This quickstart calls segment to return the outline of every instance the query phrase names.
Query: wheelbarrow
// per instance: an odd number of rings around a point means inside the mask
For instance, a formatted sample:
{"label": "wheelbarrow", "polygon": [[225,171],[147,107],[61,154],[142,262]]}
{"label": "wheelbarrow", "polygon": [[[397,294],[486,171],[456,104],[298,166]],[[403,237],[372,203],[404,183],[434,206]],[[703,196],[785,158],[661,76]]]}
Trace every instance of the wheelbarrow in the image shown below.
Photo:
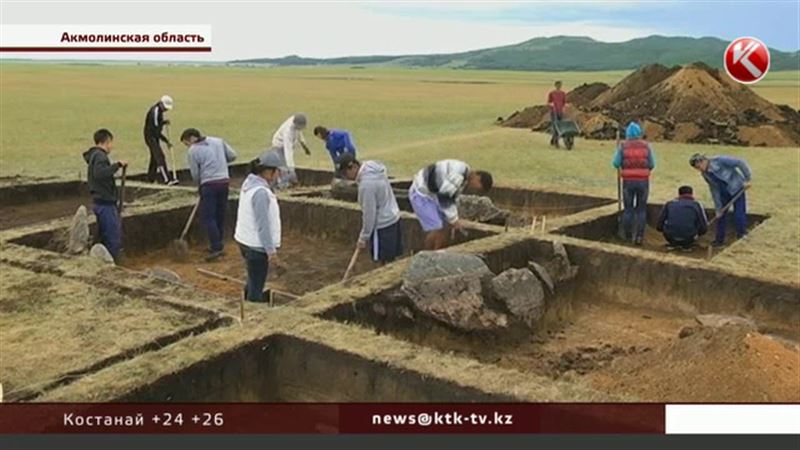
{"label": "wheelbarrow", "polygon": [[[580,134],[580,130],[576,122],[572,120],[564,118],[559,120],[554,120],[552,125],[554,128],[558,139],[563,139],[566,150],[571,150],[574,144],[574,140],[575,136]],[[556,147],[558,147],[558,142],[556,139]]]}

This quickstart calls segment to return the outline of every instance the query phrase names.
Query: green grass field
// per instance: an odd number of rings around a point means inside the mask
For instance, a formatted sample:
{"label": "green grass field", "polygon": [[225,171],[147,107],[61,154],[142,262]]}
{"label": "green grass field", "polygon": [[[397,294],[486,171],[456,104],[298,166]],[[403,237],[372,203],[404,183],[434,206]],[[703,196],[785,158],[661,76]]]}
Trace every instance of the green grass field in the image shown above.
{"label": "green grass field", "polygon": [[[493,171],[497,182],[616,197],[615,173],[610,165],[614,143],[579,140],[573,152],[551,150],[546,135],[494,126],[495,119],[532,104],[542,103],[554,79],[562,79],[567,89],[584,82],[601,81],[612,84],[622,78],[626,72],[593,72],[548,73],[370,68],[265,68],[218,67],[37,64],[2,62],[0,66],[0,175],[55,176],[75,179],[86,169],[80,154],[90,146],[93,130],[105,126],[116,134],[115,158],[130,160],[134,173],[146,171],[148,155],[142,139],[142,122],[147,108],[166,92],[176,99],[176,109],[171,113],[173,141],[188,126],[227,139],[240,152],[240,161],[248,161],[266,147],[275,128],[293,112],[305,111],[312,127],[318,124],[352,130],[362,158],[379,159],[388,164],[393,175],[405,178],[433,160],[452,156]],[[668,200],[680,184],[693,184],[702,202],[711,203],[700,176],[687,165],[688,157],[695,152],[732,154],[746,158],[754,170],[754,188],[748,193],[750,211],[769,214],[771,218],[753,232],[749,241],[740,243],[714,259],[713,263],[737,273],[800,284],[800,151],[796,148],[747,148],[655,143],[658,166],[652,179],[652,201]],[[771,72],[754,90],[774,102],[800,107],[800,72]],[[313,156],[297,155],[299,166],[329,168],[330,160],[320,141],[309,135]],[[185,165],[185,147],[175,147],[179,167]]]}

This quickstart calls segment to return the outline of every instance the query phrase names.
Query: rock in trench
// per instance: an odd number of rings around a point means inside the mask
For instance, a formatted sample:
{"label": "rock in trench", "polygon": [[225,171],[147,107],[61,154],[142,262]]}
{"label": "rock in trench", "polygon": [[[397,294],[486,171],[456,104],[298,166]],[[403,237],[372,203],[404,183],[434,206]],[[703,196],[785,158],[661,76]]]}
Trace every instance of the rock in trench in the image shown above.
{"label": "rock in trench", "polygon": [[92,257],[113,265],[115,264],[114,260],[112,256],[104,245],[98,243],[93,246],[90,250],[89,255]]}
{"label": "rock in trench", "polygon": [[460,195],[457,200],[457,204],[460,218],[467,220],[485,223],[505,224],[509,214],[507,211],[497,208],[490,198],[484,196],[470,195]]}
{"label": "rock in trench", "polygon": [[148,273],[151,277],[162,280],[175,283],[180,283],[181,279],[179,275],[173,271],[169,269],[161,267],[154,267],[149,269]]}
{"label": "rock in trench", "polygon": [[87,208],[81,204],[72,219],[67,238],[67,252],[71,254],[80,254],[85,252],[89,247],[91,237],[89,228]]}
{"label": "rock in trench", "polygon": [[505,306],[512,316],[525,324],[530,328],[534,328],[545,312],[545,294],[543,283],[529,269],[516,269],[512,268],[503,272],[491,280],[492,291],[495,299],[501,302]]}
{"label": "rock in trench", "polygon": [[479,256],[447,251],[422,251],[413,256],[410,263],[403,273],[403,285],[416,283],[424,280],[455,275],[463,275],[468,274],[481,279],[490,278],[494,276],[483,260]]}
{"label": "rock in trench", "polygon": [[694,318],[700,325],[713,328],[719,328],[730,325],[737,326],[742,326],[756,331],[756,325],[752,320],[737,316],[717,314],[704,314],[702,315],[698,315]]}

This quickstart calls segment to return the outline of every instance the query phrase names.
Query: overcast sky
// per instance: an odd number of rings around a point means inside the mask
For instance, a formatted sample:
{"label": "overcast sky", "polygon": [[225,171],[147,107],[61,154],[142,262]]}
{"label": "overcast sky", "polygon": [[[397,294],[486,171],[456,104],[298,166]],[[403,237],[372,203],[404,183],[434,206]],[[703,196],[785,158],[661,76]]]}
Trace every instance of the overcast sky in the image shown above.
{"label": "overcast sky", "polygon": [[[720,37],[727,40],[746,35],[758,37],[775,49],[795,51],[800,47],[800,3],[796,0],[767,1],[613,2],[606,1],[505,3],[359,2],[338,3],[302,2],[281,3],[247,2],[146,2],[105,1],[101,2],[46,2],[1,0],[0,19],[5,24],[211,24],[213,52],[209,54],[120,55],[102,54],[44,54],[37,57],[109,59],[182,59],[224,61],[234,59],[283,56],[293,54],[309,57],[328,57],[358,55],[455,52],[516,43],[535,37],[561,35],[588,36],[601,41],[616,42],[653,34]],[[3,57],[30,57],[30,54],[3,54]]]}

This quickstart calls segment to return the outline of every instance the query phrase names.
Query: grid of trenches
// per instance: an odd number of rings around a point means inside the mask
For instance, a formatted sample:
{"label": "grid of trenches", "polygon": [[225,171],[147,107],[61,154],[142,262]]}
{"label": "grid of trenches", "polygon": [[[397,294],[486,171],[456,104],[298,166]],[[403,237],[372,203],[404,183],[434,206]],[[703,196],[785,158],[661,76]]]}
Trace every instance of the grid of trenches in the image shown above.
{"label": "grid of trenches", "polygon": [[[205,262],[207,242],[205,230],[197,218],[191,226],[187,238],[189,246],[189,256],[178,258],[172,244],[179,236],[192,210],[192,204],[145,214],[135,214],[123,218],[123,248],[121,265],[130,269],[147,272],[157,277],[171,279],[228,297],[241,298],[245,269],[239,249],[232,238],[238,203],[238,199],[231,199],[228,204],[225,236],[226,246],[224,256],[212,262]],[[282,245],[279,252],[282,267],[270,271],[267,285],[273,292],[275,302],[284,303],[296,297],[340,281],[352,256],[361,223],[361,211],[354,205],[345,205],[323,200],[302,199],[284,196],[279,198],[282,226]],[[9,242],[52,251],[63,252],[65,247],[59,237],[65,233],[65,228],[54,228],[21,236]],[[421,249],[424,235],[417,222],[405,213],[401,219],[404,246],[408,254]],[[352,271],[353,276],[378,267],[364,251]],[[481,238],[493,234],[484,230],[468,228],[468,233],[456,242]],[[91,232],[95,234],[95,225],[91,224]]]}
{"label": "grid of trenches", "polygon": [[[299,186],[318,186],[332,183],[331,182],[335,173],[331,171],[303,168],[295,168]],[[229,164],[230,187],[236,189],[240,188],[242,183],[249,173],[249,166],[247,163]],[[181,185],[194,185],[189,169],[181,169],[175,171],[175,176]],[[145,173],[131,175],[128,179],[145,182],[148,181],[148,175]]]}
{"label": "grid of trenches", "polygon": [[[641,247],[645,250],[656,252],[668,252],[698,258],[707,258],[710,242],[714,239],[716,227],[713,223],[709,231],[698,239],[695,246],[688,250],[671,250],[666,245],[666,241],[661,232],[657,231],[656,226],[664,204],[647,204],[647,223],[643,243]],[[581,223],[564,227],[554,231],[557,233],[581,239],[634,246],[629,242],[620,238],[620,222],[622,213],[612,213]],[[737,240],[733,220],[732,213],[728,213],[728,219],[726,223],[726,235],[725,244],[712,250],[714,255],[719,252]],[[770,217],[766,215],[754,214],[747,214],[748,233],[754,229]],[[714,209],[707,209],[706,213],[710,220],[715,214]]]}
{"label": "grid of trenches", "polygon": [[[459,200],[459,214],[464,219],[487,224],[511,227],[531,227],[535,216],[540,224],[544,220],[571,215],[579,212],[612,204],[616,200],[599,197],[509,186],[494,186],[488,194],[482,196],[462,195]],[[342,201],[357,202],[357,188],[351,184],[338,184],[329,189],[294,194],[301,197],[316,198],[331,198]],[[401,211],[413,212],[407,196],[411,181],[398,180],[391,183]]]}
{"label": "grid of trenches", "polygon": [[[544,298],[529,327],[515,319],[534,289],[505,290],[506,304],[498,306],[497,290],[493,299],[477,286],[474,291],[483,293],[483,303],[474,314],[464,315],[464,305],[474,306],[474,299],[463,295],[471,289],[465,285],[450,291],[451,296],[464,300],[453,305],[445,294],[434,309],[419,300],[420,287],[407,288],[413,261],[400,282],[366,298],[349,299],[318,314],[323,318],[366,327],[420,345],[473,358],[481,362],[590,387],[607,394],[638,401],[673,402],[797,402],[800,398],[799,296],[797,287],[738,277],[705,267],[690,267],[661,260],[576,245],[562,246],[555,241],[526,238],[510,245],[477,250],[495,279],[522,280],[534,273],[544,286],[541,271],[559,270],[553,265],[560,248],[566,252],[569,270],[566,278],[554,273],[554,292],[543,289]],[[454,317],[468,318],[459,323]]]}
{"label": "grid of trenches", "polygon": [[[91,199],[86,182],[77,181],[48,181],[39,183],[11,184],[0,186],[0,230],[22,227],[65,217],[71,217],[81,205],[86,206],[87,210],[91,211]],[[160,190],[141,186],[128,186],[125,193],[126,199],[126,206],[134,206],[145,203],[154,203],[158,201],[158,197],[150,197],[160,192]]]}

